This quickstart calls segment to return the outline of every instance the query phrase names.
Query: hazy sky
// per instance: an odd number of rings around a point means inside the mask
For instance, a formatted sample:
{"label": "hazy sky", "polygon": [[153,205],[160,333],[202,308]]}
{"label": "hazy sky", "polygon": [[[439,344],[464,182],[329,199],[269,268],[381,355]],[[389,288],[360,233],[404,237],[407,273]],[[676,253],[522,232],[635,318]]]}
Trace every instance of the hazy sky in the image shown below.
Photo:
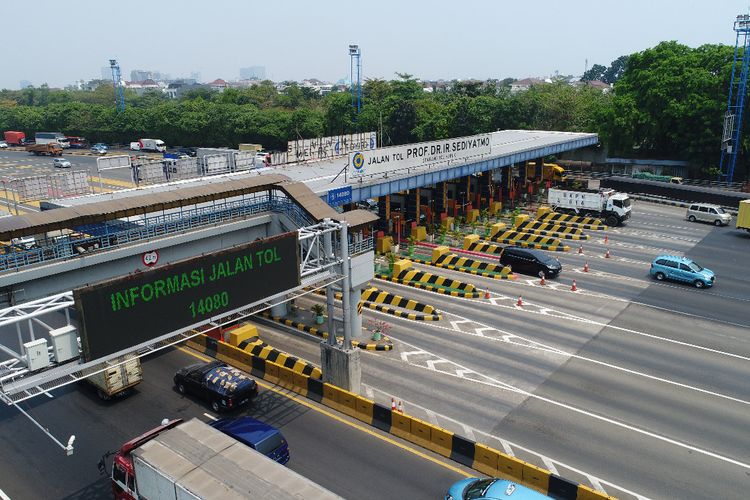
{"label": "hazy sky", "polygon": [[649,48],[664,40],[673,40],[694,47],[707,43],[735,44],[733,23],[737,14],[748,13],[749,0],[600,0],[428,1],[418,0],[330,1],[148,0],[99,1],[73,0],[35,0],[26,11],[12,14],[0,21],[0,39],[4,48],[0,60],[0,88],[19,88],[19,80],[28,80],[35,85],[63,86],[79,79],[99,78],[110,58],[117,58],[127,80],[132,69],[158,70],[176,77],[199,71],[204,81],[239,78],[239,67],[262,65],[272,80],[315,78],[334,81],[349,75],[348,43],[358,43],[362,51],[363,77],[393,78],[395,72],[406,72],[423,79],[490,78],[549,76],[555,73],[579,75],[594,63],[606,65],[621,55]]}

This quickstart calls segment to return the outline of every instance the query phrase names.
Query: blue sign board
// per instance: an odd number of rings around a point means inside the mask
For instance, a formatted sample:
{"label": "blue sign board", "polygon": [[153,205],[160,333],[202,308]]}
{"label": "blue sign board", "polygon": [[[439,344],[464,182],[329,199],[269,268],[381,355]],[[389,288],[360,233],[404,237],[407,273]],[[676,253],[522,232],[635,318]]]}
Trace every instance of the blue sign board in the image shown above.
{"label": "blue sign board", "polygon": [[329,190],[327,194],[327,202],[330,206],[334,207],[344,205],[352,202],[352,186],[345,186],[345,187]]}

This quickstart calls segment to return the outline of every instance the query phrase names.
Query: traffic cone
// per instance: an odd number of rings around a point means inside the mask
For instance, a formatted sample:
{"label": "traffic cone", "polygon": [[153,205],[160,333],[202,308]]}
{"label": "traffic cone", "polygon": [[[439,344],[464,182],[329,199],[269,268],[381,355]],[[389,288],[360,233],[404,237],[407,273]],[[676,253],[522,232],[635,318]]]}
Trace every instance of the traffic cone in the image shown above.
{"label": "traffic cone", "polygon": [[489,299],[490,298],[490,294],[488,290],[486,290],[485,293],[485,299]]}
{"label": "traffic cone", "polygon": [[610,258],[610,251],[608,248],[607,250],[604,257],[606,258]]}
{"label": "traffic cone", "polygon": [[392,412],[397,410],[396,404],[393,397],[392,399],[391,397],[391,408]]}
{"label": "traffic cone", "polygon": [[578,254],[583,254],[583,248],[582,243],[579,247],[578,252]]}
{"label": "traffic cone", "polygon": [[518,307],[522,307],[523,306],[522,297],[519,295],[516,306]]}
{"label": "traffic cone", "polygon": [[604,243],[604,244],[608,244],[608,235],[605,234]]}
{"label": "traffic cone", "polygon": [[399,401],[398,406],[397,412],[398,410],[398,412],[403,414],[403,408],[402,401]]}
{"label": "traffic cone", "polygon": [[583,272],[589,272],[589,268],[588,261],[586,261],[583,268]]}
{"label": "traffic cone", "polygon": [[574,280],[573,280],[571,288],[571,291],[575,292],[576,291],[577,291],[576,281]]}
{"label": "traffic cone", "polygon": [[542,275],[540,281],[540,285],[543,286],[547,285],[546,284],[545,278],[543,274]]}

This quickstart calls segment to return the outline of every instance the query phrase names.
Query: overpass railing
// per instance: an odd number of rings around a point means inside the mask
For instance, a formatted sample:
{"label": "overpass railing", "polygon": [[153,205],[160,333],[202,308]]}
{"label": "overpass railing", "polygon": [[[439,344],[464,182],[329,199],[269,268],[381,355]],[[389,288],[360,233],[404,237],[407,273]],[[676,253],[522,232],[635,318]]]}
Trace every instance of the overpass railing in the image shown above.
{"label": "overpass railing", "polygon": [[271,212],[283,214],[299,227],[311,226],[315,222],[295,203],[284,195],[274,191],[270,194],[257,194],[251,197],[232,200],[227,200],[209,205],[167,213],[148,215],[138,220],[119,220],[73,228],[76,233],[46,239],[44,245],[29,247],[9,246],[3,247],[4,254],[0,255],[0,271],[15,270],[42,263],[64,260],[80,255],[117,247],[137,242],[189,231],[208,226],[223,224],[257,214]]}

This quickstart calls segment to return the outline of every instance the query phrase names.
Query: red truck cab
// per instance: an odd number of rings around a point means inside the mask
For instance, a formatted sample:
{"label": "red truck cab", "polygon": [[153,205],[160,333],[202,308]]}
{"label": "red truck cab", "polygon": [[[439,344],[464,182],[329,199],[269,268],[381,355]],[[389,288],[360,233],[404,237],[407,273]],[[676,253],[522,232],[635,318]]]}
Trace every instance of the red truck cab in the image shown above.
{"label": "red truck cab", "polygon": [[4,131],[4,139],[6,143],[10,146],[17,146],[24,145],[26,140],[25,139],[25,133],[18,131]]}
{"label": "red truck cab", "polygon": [[112,467],[111,477],[113,497],[117,500],[137,500],[138,496],[136,491],[134,467],[132,457],[130,452],[157,436],[161,433],[177,426],[184,421],[181,419],[176,419],[168,422],[145,433],[123,444],[119,451],[115,454]]}

